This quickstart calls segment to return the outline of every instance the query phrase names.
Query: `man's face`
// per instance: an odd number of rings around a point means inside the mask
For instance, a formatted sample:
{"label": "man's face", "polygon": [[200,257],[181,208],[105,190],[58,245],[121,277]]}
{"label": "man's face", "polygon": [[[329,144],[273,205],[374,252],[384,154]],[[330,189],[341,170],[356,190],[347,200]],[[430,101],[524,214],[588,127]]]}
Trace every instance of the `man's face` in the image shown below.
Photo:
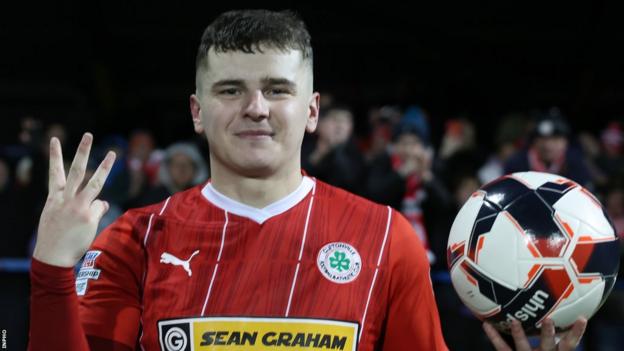
{"label": "man's face", "polygon": [[546,162],[554,162],[559,159],[565,154],[567,147],[567,139],[562,136],[549,136],[545,137],[539,137],[535,139],[535,147],[537,151],[539,157],[541,161]]}
{"label": "man's face", "polygon": [[304,63],[300,52],[295,50],[285,52],[264,48],[262,53],[251,54],[240,52],[215,53],[212,48],[208,54],[208,67],[201,75],[197,95],[191,95],[191,109],[195,131],[207,135],[210,151],[211,171],[215,174],[224,171],[250,177],[266,177],[281,172],[299,172],[301,145],[305,131],[312,132],[317,126],[319,94],[312,92],[312,76],[308,61]]}

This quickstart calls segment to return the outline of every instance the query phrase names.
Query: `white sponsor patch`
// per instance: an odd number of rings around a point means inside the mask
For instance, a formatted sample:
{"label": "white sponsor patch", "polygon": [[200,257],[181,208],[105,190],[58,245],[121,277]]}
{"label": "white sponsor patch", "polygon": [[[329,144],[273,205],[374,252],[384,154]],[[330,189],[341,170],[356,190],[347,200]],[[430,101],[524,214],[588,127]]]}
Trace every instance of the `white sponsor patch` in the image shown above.
{"label": "white sponsor patch", "polygon": [[319,251],[317,258],[317,266],[324,277],[333,282],[343,284],[354,281],[360,273],[362,265],[360,256],[356,249],[351,245],[343,242],[335,242],[324,245]]}
{"label": "white sponsor patch", "polygon": [[95,262],[97,258],[102,252],[98,250],[91,250],[86,253],[81,267],[76,277],[76,292],[78,296],[84,296],[87,290],[88,285],[88,281],[91,279],[98,280],[101,272],[101,269],[95,269]]}

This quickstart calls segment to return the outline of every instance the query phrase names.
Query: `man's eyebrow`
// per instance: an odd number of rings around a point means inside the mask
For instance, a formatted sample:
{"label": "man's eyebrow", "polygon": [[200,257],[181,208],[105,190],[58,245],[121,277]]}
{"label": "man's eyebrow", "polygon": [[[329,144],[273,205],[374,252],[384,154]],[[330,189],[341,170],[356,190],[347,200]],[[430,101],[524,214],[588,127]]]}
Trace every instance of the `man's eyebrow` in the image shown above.
{"label": "man's eyebrow", "polygon": [[243,80],[237,79],[227,79],[225,80],[221,80],[216,82],[212,84],[212,89],[213,89],[225,86],[235,86],[239,87],[245,85]]}
{"label": "man's eyebrow", "polygon": [[284,78],[276,78],[266,77],[261,80],[262,84],[265,85],[284,85],[292,89],[296,89],[296,83],[288,79]]}

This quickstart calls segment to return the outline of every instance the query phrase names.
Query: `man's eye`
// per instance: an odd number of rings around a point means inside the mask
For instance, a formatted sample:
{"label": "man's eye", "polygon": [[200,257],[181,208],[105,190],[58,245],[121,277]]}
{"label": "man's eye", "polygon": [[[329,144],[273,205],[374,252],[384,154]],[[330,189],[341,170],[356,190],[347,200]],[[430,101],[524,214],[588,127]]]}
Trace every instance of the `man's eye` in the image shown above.
{"label": "man's eye", "polygon": [[287,94],[290,92],[286,89],[278,88],[273,88],[268,90],[267,90],[266,94],[270,96],[281,95]]}
{"label": "man's eye", "polygon": [[234,88],[230,88],[226,89],[221,89],[219,93],[223,95],[235,95],[239,94],[239,90]]}

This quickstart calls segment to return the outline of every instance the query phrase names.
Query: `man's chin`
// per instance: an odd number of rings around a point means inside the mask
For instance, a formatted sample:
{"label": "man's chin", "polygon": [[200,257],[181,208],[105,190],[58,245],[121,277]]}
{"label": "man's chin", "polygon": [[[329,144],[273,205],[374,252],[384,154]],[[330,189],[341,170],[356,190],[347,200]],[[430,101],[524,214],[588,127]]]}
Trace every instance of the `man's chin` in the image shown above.
{"label": "man's chin", "polygon": [[239,166],[237,172],[245,177],[250,178],[268,178],[275,174],[277,170],[275,167],[267,162],[261,162],[255,161],[245,163]]}

